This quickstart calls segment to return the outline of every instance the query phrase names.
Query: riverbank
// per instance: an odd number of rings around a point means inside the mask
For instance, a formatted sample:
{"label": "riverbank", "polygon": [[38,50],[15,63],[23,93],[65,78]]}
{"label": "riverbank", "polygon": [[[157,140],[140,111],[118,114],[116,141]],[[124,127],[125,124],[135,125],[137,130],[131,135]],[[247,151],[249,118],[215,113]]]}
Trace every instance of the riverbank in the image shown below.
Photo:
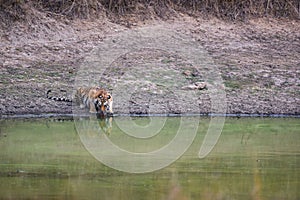
{"label": "riverbank", "polygon": [[[138,29],[155,27],[162,24],[167,24],[168,28],[193,39],[197,44],[206,51],[219,71],[226,95],[227,113],[240,115],[247,114],[268,115],[272,114],[295,115],[300,115],[300,73],[299,69],[300,39],[300,22],[296,19],[254,18],[243,21],[226,21],[214,17],[196,16],[179,13],[167,19],[156,18],[149,20],[136,20],[132,21],[128,17],[126,23],[122,21],[115,22],[105,16],[101,16],[96,19],[71,19],[60,16],[55,17],[39,12],[39,19],[35,18],[28,22],[17,21],[8,26],[1,28],[0,65],[0,115],[33,114],[44,114],[48,113],[65,114],[73,113],[71,103],[51,101],[45,97],[45,93],[50,88],[60,94],[68,96],[72,95],[73,87],[78,71],[93,49],[101,47],[104,41],[125,31]],[[187,113],[191,112],[185,108],[183,99],[183,105],[177,105],[177,98],[168,96],[167,87],[159,87],[151,83],[145,86],[150,87],[150,92],[144,92],[126,102],[116,101],[114,105],[114,113],[119,114],[148,114],[151,106],[151,113],[157,114],[162,112],[162,107],[166,108],[163,113],[175,114],[182,113]],[[201,71],[194,67],[188,68],[182,67],[180,59],[167,55],[152,53],[150,60],[159,64],[172,64],[172,69],[178,74],[173,81],[179,83],[178,90],[183,90],[180,84],[182,76],[192,84],[205,79]],[[195,90],[196,97],[195,104],[199,113],[204,114],[213,113],[209,86],[207,90]],[[108,86],[103,86],[112,89],[114,96],[114,83],[117,79],[118,73],[126,72],[122,69],[115,73],[116,77],[109,75],[114,81],[107,79]],[[150,101],[149,99],[154,98],[151,86],[167,96]],[[137,63],[142,58],[146,63],[144,56],[129,56],[131,60],[122,64]],[[137,69],[143,72],[144,68],[136,65]],[[150,55],[145,51],[140,54]],[[161,59],[168,56],[170,60]],[[121,76],[122,80],[129,77]]]}

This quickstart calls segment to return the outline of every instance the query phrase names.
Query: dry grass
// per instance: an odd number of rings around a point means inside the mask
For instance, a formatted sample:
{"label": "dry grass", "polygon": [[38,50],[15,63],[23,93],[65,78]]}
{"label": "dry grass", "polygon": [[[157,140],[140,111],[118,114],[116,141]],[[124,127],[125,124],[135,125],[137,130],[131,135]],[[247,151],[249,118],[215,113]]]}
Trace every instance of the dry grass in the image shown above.
{"label": "dry grass", "polygon": [[238,19],[244,19],[250,17],[260,17],[264,16],[281,17],[299,18],[300,16],[299,14],[300,4],[297,0],[204,0],[200,1],[194,0],[179,0],[180,3],[178,5],[194,12],[198,12],[207,13],[214,15],[221,18]]}
{"label": "dry grass", "polygon": [[[14,20],[23,19],[28,10],[28,6],[32,6],[38,10],[48,12],[55,15],[63,15],[74,18],[88,18],[96,16],[101,13],[112,14],[120,16],[137,13],[144,13],[152,9],[158,17],[164,17],[165,10],[179,11],[195,15],[199,14],[212,15],[220,18],[233,20],[240,19],[246,19],[250,17],[261,17],[265,16],[276,17],[285,17],[289,18],[300,19],[300,2],[297,0],[57,0],[53,1],[41,0],[34,0],[30,1],[26,0],[0,0],[0,10],[2,20],[7,19]],[[139,12],[142,10],[145,12]]]}

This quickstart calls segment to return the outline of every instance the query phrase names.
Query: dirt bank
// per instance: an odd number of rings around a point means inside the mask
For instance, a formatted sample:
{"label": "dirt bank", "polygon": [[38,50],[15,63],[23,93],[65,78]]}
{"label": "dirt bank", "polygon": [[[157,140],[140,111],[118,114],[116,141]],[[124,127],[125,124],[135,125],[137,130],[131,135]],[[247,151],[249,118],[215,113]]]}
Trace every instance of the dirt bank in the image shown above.
{"label": "dirt bank", "polygon": [[[104,41],[123,31],[137,29],[143,27],[150,28],[160,24],[167,24],[168,28],[185,35],[206,51],[219,71],[224,84],[227,104],[227,113],[278,114],[300,114],[300,82],[299,78],[300,72],[300,25],[299,20],[272,19],[262,18],[241,22],[223,21],[215,18],[191,17],[181,14],[172,19],[162,21],[158,19],[147,21],[137,21],[128,26],[113,23],[105,17],[101,17],[97,20],[72,20],[62,17],[53,17],[41,14],[41,21],[32,20],[28,26],[22,22],[14,22],[9,28],[1,29],[0,62],[0,115],[55,113],[72,113],[72,107],[69,103],[52,101],[45,98],[45,93],[50,87],[57,95],[71,96],[77,72],[93,49],[101,47]],[[184,86],[198,82],[206,82],[203,71],[205,67],[198,68],[168,52],[150,52],[146,50],[137,55],[126,55],[127,62],[117,61],[118,65],[111,65],[110,74],[103,78],[105,86],[113,91],[114,95],[119,95],[113,85],[118,81],[128,80],[129,74],[134,85],[138,86],[144,78],[132,77],[133,71],[143,71],[146,63],[155,63],[162,68],[166,63],[173,74],[160,75],[158,72],[155,79],[172,78],[174,83],[178,83],[174,89],[185,91]],[[186,113],[193,112],[186,104],[191,103],[191,99],[182,100],[178,104],[178,97],[172,97],[168,87],[164,86],[163,81],[151,82],[143,83],[142,90],[138,91],[126,102],[116,101],[114,107],[115,113],[148,113],[150,108],[152,113]],[[209,82],[207,90],[195,90],[195,98],[192,103],[200,113],[211,113],[212,109]],[[135,69],[126,76],[120,76],[128,71],[128,69]],[[151,70],[147,73],[156,73]],[[186,81],[181,84],[182,78]],[[132,88],[127,88],[129,92]]]}

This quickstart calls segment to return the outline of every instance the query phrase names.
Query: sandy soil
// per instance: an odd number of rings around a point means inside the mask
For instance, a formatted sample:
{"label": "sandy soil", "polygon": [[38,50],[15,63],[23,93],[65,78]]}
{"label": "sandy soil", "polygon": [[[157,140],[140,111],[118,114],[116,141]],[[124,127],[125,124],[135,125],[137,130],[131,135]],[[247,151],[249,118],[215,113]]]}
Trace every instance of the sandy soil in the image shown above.
{"label": "sandy soil", "polygon": [[[72,96],[73,85],[78,71],[93,49],[101,47],[106,40],[129,29],[133,30],[143,27],[150,28],[160,24],[167,24],[168,28],[187,36],[206,51],[219,71],[224,84],[223,89],[226,93],[227,113],[238,114],[248,113],[255,114],[300,114],[300,75],[300,21],[295,21],[268,19],[257,19],[244,22],[227,22],[212,18],[208,19],[199,18],[197,19],[182,15],[181,17],[163,22],[158,20],[132,23],[130,27],[111,23],[107,19],[72,21],[65,19],[45,17],[39,21],[32,21],[29,26],[22,23],[15,23],[10,28],[1,29],[0,62],[0,115],[60,113],[72,113],[72,107],[70,103],[52,101],[45,98],[45,94],[48,89],[52,89],[56,95]],[[133,113],[137,114],[146,113],[213,113],[210,92],[210,83],[204,78],[207,68],[191,65],[187,61],[168,52],[143,50],[137,54],[128,54],[118,60],[113,63],[101,83],[113,91],[115,97],[114,110],[116,114]],[[183,93],[187,91],[183,87],[200,81],[208,84],[207,90],[193,90],[194,94],[193,98],[188,98],[178,101],[179,97],[170,92],[170,88]],[[128,92],[132,91],[132,87],[136,87],[134,94],[124,101],[118,97],[118,88],[114,87],[116,83],[122,83],[126,81],[132,83],[127,87]],[[152,70],[145,71],[147,62],[159,67]],[[173,79],[167,87],[164,83],[164,79]],[[150,81],[142,81],[147,75],[152,74]],[[146,72],[137,77],[135,72]],[[190,110],[194,105],[196,110]],[[162,70],[167,74],[161,75]]]}

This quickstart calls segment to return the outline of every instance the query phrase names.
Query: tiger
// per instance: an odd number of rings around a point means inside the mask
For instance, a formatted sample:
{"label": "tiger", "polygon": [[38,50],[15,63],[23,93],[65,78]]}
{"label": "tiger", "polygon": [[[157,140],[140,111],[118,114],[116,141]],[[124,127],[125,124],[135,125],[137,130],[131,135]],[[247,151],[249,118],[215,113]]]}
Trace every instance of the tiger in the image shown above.
{"label": "tiger", "polygon": [[89,110],[90,113],[96,113],[106,115],[112,115],[113,113],[113,107],[112,109],[113,100],[112,96],[109,92],[102,88],[98,87],[90,87],[86,88],[80,87],[76,90],[73,100],[65,97],[56,97],[48,95],[53,91],[49,89],[46,94],[47,98],[51,100],[69,102],[73,102],[80,106],[80,108],[84,108]]}

